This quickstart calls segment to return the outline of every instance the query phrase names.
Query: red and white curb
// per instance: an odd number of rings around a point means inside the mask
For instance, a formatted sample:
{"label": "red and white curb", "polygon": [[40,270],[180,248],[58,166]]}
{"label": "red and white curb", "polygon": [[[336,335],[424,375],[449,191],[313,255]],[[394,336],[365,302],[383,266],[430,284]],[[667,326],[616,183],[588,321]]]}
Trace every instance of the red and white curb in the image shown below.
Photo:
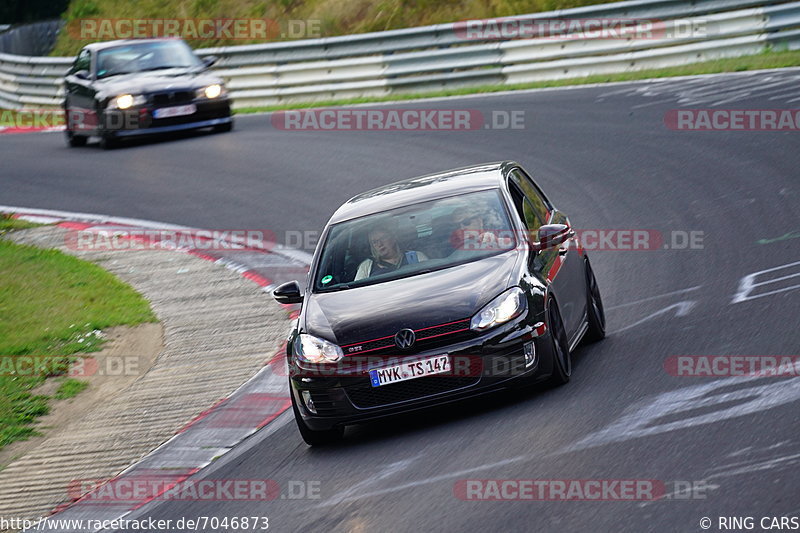
{"label": "red and white curb", "polygon": [[19,134],[28,133],[51,132],[59,132],[64,131],[65,128],[62,126],[48,127],[32,127],[0,126],[0,134]]}
{"label": "red and white curb", "polygon": [[[73,500],[59,506],[51,513],[60,519],[111,520],[124,517],[199,472],[213,461],[228,452],[249,436],[271,424],[291,406],[288,387],[284,343],[259,372],[230,395],[196,417],[182,428],[170,439],[155,449],[138,462],[109,480],[84,480],[85,484],[75,483]],[[33,222],[57,225],[68,229],[85,231],[125,229],[152,229],[182,231],[198,231],[192,228],[137,219],[61,211],[4,206],[0,205],[0,213],[9,213],[13,217]],[[204,251],[187,248],[172,251],[186,253],[223,265],[259,285],[265,291],[270,291],[277,283],[264,268],[254,268],[244,262],[211,255]],[[119,482],[157,484],[160,492],[122,501],[112,501],[98,496],[106,484]],[[310,255],[298,250],[278,249],[269,242],[262,250],[249,250],[254,253],[278,255],[285,261],[267,262],[273,265],[294,264],[299,272],[310,265]],[[290,314],[290,319],[295,319],[298,312],[297,306],[283,306]],[[39,525],[38,530],[48,530],[46,521]],[[279,270],[279,277],[286,275],[286,269]],[[290,417],[283,417],[283,423],[289,421]],[[85,494],[81,487],[88,487]]]}

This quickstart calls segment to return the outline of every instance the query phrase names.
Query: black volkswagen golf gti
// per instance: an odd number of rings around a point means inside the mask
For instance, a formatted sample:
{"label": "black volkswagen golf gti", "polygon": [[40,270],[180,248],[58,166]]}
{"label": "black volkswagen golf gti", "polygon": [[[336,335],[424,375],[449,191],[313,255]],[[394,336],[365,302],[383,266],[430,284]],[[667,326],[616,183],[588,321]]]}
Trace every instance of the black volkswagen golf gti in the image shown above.
{"label": "black volkswagen golf gti", "polygon": [[303,439],[310,445],[339,440],[346,425],[506,388],[544,381],[557,385],[568,382],[572,371],[571,353],[581,340],[596,341],[605,337],[605,319],[600,293],[586,253],[580,246],[565,214],[557,210],[523,168],[512,161],[464,168],[395,183],[355,196],[336,211],[321,235],[303,291],[296,281],[281,285],[272,294],[281,303],[303,303],[286,348],[294,413]]}
{"label": "black volkswagen golf gti", "polygon": [[70,146],[84,146],[90,136],[99,136],[102,147],[109,148],[117,144],[121,138],[211,127],[217,131],[230,131],[233,124],[229,99],[221,78],[207,71],[216,59],[212,56],[202,60],[197,57],[189,46],[179,38],[121,40],[90,44],[83,48],[65,77],[65,101],[66,137]]}

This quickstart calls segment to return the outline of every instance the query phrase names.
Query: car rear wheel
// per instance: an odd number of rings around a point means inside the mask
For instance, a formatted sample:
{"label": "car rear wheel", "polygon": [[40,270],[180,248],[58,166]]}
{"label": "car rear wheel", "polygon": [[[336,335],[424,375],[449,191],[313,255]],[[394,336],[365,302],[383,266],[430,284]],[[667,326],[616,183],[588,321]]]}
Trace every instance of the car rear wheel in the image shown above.
{"label": "car rear wheel", "polygon": [[294,394],[290,392],[293,410],[298,428],[303,439],[308,445],[315,446],[330,444],[337,442],[343,437],[344,431],[344,427],[336,427],[332,429],[319,431],[310,429],[303,420],[296,404]]}
{"label": "car rear wheel", "polygon": [[585,263],[587,294],[587,313],[588,329],[584,338],[588,342],[596,342],[605,338],[605,315],[602,300],[595,276],[588,260]]}
{"label": "car rear wheel", "polygon": [[566,334],[558,307],[554,299],[551,299],[548,308],[548,317],[550,333],[553,346],[553,371],[550,380],[551,386],[559,386],[568,383],[570,379],[572,370],[572,361]]}

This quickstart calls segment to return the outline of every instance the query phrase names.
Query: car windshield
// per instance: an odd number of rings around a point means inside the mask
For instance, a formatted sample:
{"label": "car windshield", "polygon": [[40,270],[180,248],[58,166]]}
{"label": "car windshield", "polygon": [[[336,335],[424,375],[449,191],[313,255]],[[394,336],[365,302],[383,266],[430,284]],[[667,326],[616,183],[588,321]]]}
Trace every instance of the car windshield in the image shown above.
{"label": "car windshield", "polygon": [[100,51],[97,60],[97,77],[102,78],[115,75],[174,68],[193,68],[202,66],[201,62],[183,41],[156,41],[123,45]]}
{"label": "car windshield", "polygon": [[490,189],[411,205],[347,221],[331,226],[325,239],[315,273],[313,286],[314,292],[327,292],[374,284],[451,267],[501,253],[516,246],[516,240],[511,230],[508,215],[498,189]]}

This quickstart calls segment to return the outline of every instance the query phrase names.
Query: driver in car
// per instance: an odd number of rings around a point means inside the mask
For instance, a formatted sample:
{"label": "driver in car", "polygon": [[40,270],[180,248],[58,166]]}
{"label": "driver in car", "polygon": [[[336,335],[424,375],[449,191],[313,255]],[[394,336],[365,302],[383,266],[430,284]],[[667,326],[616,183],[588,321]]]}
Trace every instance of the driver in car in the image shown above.
{"label": "driver in car", "polygon": [[402,266],[414,264],[429,260],[422,252],[414,251],[401,251],[395,233],[388,224],[381,224],[372,228],[368,234],[371,256],[363,261],[359,266],[353,281],[399,269]]}

